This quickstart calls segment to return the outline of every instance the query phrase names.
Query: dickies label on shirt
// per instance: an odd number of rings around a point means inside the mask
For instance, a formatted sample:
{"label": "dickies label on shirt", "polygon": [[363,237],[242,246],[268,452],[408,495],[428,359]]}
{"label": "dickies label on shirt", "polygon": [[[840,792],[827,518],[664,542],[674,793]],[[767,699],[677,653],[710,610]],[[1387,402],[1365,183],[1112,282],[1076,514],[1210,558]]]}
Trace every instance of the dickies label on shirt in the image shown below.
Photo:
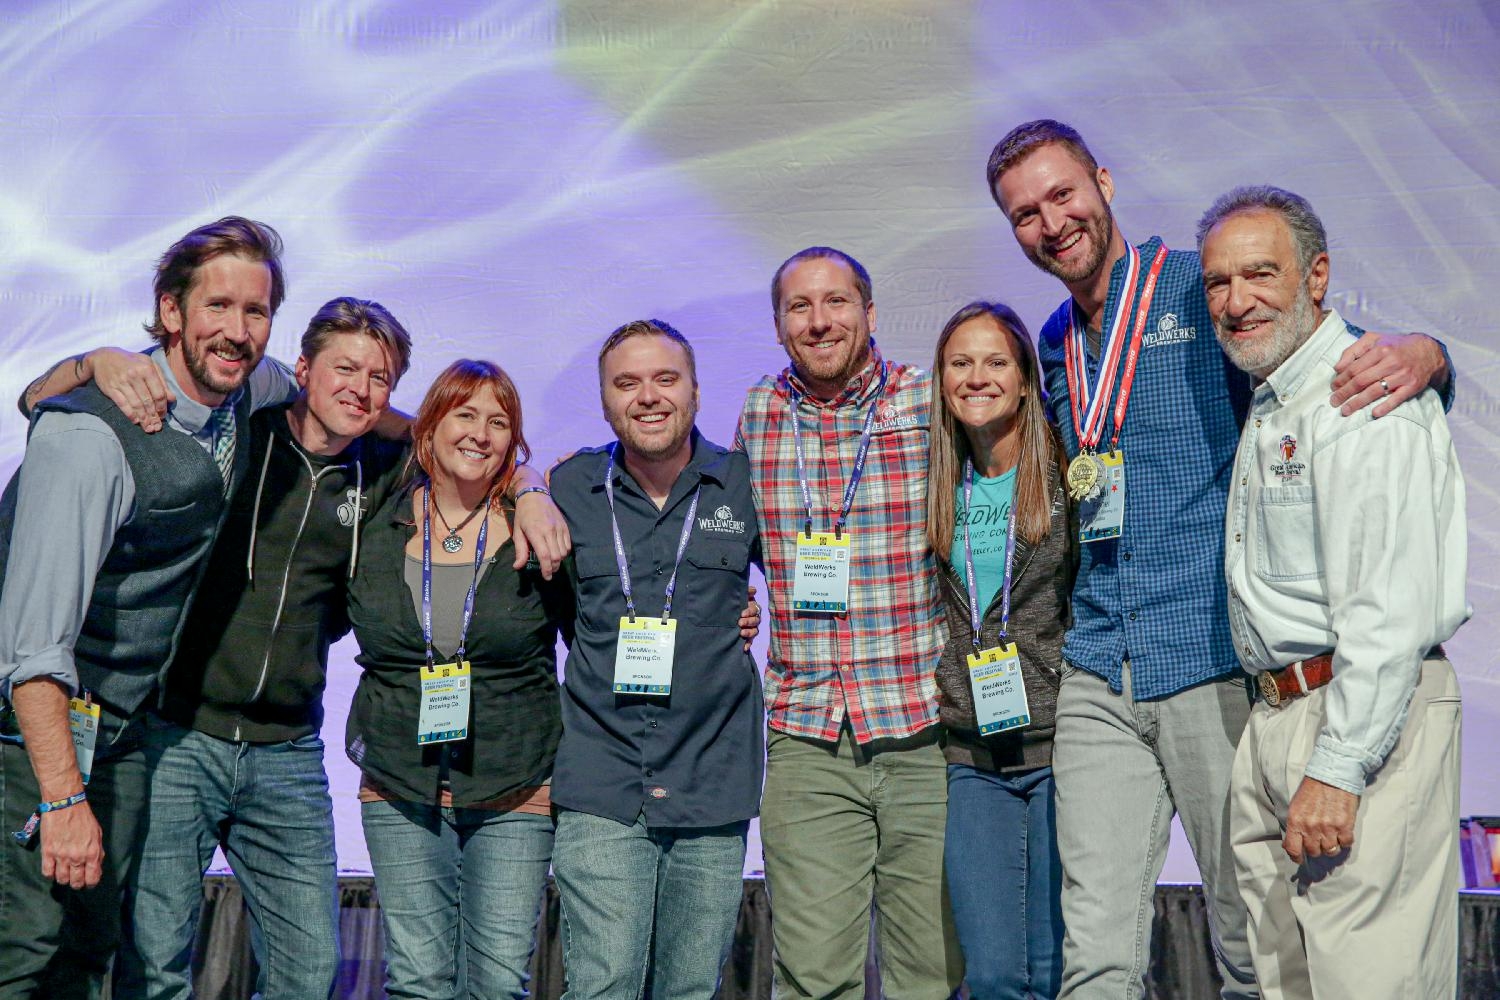
{"label": "dickies label on shirt", "polygon": [[1154,330],[1147,331],[1143,338],[1143,349],[1187,342],[1195,340],[1197,335],[1195,326],[1182,326],[1177,312],[1169,312],[1159,318]]}

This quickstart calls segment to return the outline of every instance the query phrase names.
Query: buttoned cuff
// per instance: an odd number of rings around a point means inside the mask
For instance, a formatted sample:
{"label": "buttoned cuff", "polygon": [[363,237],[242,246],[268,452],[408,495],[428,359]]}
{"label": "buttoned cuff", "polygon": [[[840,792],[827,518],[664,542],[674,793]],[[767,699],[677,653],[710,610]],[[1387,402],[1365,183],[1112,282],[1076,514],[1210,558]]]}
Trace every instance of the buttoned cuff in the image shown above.
{"label": "buttoned cuff", "polygon": [[1304,776],[1341,789],[1356,795],[1361,795],[1365,787],[1368,773],[1378,767],[1380,762],[1376,760],[1367,766],[1365,755],[1344,747],[1326,736],[1318,736],[1304,771]]}
{"label": "buttoned cuff", "polygon": [[17,685],[39,679],[51,679],[66,689],[71,696],[78,693],[78,678],[71,648],[61,644],[44,648],[20,662],[0,665],[0,673],[5,676],[0,682],[0,695],[10,701],[12,689]]}

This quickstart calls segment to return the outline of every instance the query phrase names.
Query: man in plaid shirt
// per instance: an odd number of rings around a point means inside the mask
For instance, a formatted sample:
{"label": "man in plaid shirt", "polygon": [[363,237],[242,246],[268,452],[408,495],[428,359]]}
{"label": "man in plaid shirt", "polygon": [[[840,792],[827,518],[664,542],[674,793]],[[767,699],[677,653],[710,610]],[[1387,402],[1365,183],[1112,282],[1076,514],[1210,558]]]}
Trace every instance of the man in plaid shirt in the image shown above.
{"label": "man in plaid shirt", "polygon": [[[790,257],[774,275],[771,290],[778,339],[793,363],[776,377],[766,376],[749,391],[736,442],[749,454],[770,595],[771,631],[765,690],[770,732],[761,828],[768,884],[775,908],[776,990],[778,998],[840,996],[862,989],[872,898],[877,906],[883,992],[901,998],[946,998],[959,986],[963,969],[943,895],[942,851],[946,809],[945,763],[938,744],[935,670],[944,638],[933,557],[926,542],[926,477],[931,379],[926,371],[884,360],[874,343],[875,314],[868,272],[841,250],[814,246]],[[793,611],[799,532],[834,532],[851,537],[846,611]],[[866,437],[869,449],[862,466],[857,459]]]}

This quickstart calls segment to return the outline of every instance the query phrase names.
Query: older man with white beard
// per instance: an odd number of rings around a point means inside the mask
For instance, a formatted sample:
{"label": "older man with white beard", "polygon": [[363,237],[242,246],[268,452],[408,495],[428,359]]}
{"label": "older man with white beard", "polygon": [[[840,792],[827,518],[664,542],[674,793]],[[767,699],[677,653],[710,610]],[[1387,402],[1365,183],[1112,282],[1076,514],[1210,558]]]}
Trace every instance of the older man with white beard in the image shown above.
{"label": "older man with white beard", "polygon": [[1454,671],[1440,647],[1471,614],[1464,597],[1466,554],[1464,485],[1440,401],[1429,389],[1378,421],[1367,410],[1346,416],[1324,403],[1336,361],[1354,339],[1336,311],[1322,309],[1330,269],[1324,228],[1304,198],[1274,187],[1248,187],[1223,195],[1199,221],[1198,238],[1207,301],[1220,344],[1232,362],[1258,380],[1238,448],[1226,521],[1226,572],[1232,633],[1241,664],[1256,680],[1258,698],[1237,752],[1231,790],[1231,839],[1257,979],[1264,997],[1453,997],[1457,970],[1457,830],[1460,700]]}

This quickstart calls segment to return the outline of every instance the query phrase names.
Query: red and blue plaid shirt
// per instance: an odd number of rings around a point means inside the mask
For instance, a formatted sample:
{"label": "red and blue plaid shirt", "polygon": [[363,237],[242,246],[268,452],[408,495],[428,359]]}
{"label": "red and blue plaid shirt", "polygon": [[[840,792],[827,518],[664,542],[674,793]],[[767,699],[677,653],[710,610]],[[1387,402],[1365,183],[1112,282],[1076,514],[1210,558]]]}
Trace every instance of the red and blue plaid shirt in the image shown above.
{"label": "red and blue plaid shirt", "polygon": [[[926,490],[932,381],[929,373],[911,366],[890,364],[884,390],[876,402],[883,359],[876,349],[870,364],[832,401],[815,400],[790,368],[751,387],[740,420],[735,443],[749,455],[769,592],[770,651],[764,679],[769,726],[778,731],[828,742],[836,741],[846,717],[857,742],[909,736],[938,722],[935,670],[945,638],[935,564],[926,536]],[[814,530],[830,530],[839,511],[870,404],[877,406],[870,449],[848,521],[853,547],[848,613],[838,615],[795,613],[791,609],[796,534],[804,527],[806,516],[799,481],[789,400],[792,389],[801,394],[802,439],[813,498]]]}

